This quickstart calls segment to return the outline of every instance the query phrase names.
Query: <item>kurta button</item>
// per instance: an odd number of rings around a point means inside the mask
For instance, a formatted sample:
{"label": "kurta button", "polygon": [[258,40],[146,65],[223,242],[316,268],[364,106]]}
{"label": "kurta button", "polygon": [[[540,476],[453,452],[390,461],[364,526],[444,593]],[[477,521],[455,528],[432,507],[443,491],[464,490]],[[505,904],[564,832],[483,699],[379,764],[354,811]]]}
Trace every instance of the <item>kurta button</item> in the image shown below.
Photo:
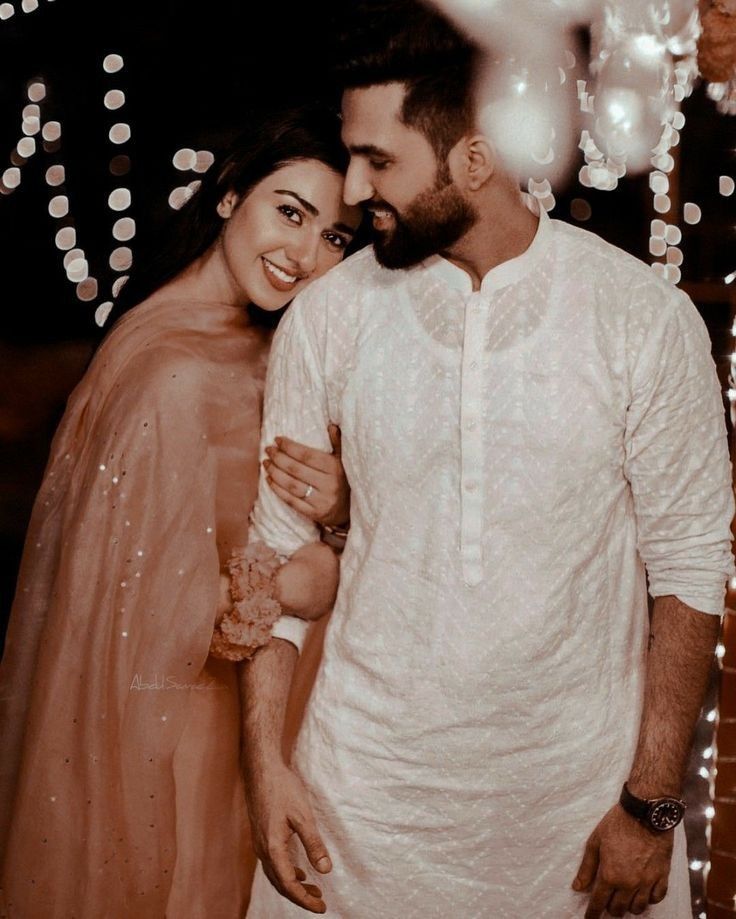
{"label": "kurta button", "polygon": [[466,423],[466,429],[469,431],[473,431],[475,430],[477,425],[475,421],[471,420]]}
{"label": "kurta button", "polygon": [[476,370],[478,366],[478,362],[474,360],[470,362],[469,366],[471,370]]}
{"label": "kurta button", "polygon": [[473,481],[469,481],[471,482],[466,482],[464,487],[466,491],[470,492],[474,491],[477,487],[477,483]]}

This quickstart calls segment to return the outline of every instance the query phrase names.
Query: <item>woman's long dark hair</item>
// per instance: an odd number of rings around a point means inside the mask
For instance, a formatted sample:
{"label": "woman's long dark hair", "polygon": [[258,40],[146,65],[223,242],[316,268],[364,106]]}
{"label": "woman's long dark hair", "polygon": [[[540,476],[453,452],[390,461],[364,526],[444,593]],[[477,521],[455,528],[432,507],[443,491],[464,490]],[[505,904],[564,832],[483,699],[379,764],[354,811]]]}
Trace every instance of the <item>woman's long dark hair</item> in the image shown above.
{"label": "woman's long dark hair", "polygon": [[[242,200],[256,184],[278,169],[294,161],[317,160],[344,176],[348,162],[348,155],[341,143],[339,121],[336,111],[317,103],[271,113],[261,117],[228,146],[227,156],[217,158],[203,178],[199,188],[180,210],[173,212],[161,235],[158,250],[141,259],[118,295],[111,320],[116,319],[176,276],[192,262],[207,251],[220,233],[224,221],[217,212],[217,204],[228,191],[234,191]],[[267,324],[275,324],[282,311],[274,315],[256,311]]]}

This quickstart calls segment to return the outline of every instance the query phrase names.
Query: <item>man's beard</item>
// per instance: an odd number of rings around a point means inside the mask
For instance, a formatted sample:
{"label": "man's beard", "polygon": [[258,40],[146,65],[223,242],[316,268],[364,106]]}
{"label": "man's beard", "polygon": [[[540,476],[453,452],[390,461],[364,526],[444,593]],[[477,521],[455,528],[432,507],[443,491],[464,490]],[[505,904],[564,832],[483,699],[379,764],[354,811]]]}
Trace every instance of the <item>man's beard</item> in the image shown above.
{"label": "man's beard", "polygon": [[451,181],[440,187],[436,183],[433,188],[419,194],[401,216],[393,209],[383,204],[379,206],[392,212],[395,224],[391,231],[376,231],[374,249],[378,262],[383,266],[390,269],[408,268],[452,246],[474,225],[478,218],[477,212],[462,196]]}

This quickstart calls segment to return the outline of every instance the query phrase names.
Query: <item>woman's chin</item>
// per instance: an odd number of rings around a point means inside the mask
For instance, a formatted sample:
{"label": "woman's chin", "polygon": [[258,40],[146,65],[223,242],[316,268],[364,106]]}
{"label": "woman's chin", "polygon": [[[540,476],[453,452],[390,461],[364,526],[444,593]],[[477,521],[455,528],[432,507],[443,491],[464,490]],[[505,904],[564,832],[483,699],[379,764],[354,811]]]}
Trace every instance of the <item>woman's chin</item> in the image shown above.
{"label": "woman's chin", "polygon": [[272,297],[268,298],[260,297],[251,301],[255,307],[266,312],[276,312],[288,305],[292,298],[291,296],[282,296],[280,297]]}
{"label": "woman's chin", "polygon": [[252,304],[261,310],[269,312],[276,312],[286,306],[295,296],[295,292],[291,291],[278,291],[272,288],[260,287],[257,291],[252,291],[249,300]]}

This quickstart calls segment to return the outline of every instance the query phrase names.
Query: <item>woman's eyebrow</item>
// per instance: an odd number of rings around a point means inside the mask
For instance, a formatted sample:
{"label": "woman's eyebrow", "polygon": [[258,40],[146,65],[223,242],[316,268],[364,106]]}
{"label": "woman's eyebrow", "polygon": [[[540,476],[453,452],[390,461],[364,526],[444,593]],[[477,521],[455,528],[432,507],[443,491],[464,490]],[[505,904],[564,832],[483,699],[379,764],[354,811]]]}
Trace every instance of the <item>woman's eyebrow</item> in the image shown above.
{"label": "woman's eyebrow", "polygon": [[[309,214],[316,217],[319,216],[319,210],[312,204],[293,191],[282,189],[276,189],[274,193],[292,197],[302,205]],[[343,223],[337,222],[333,224],[333,228],[349,235],[354,236],[358,229]]]}
{"label": "woman's eyebrow", "polygon": [[289,190],[277,189],[274,193],[292,197],[300,203],[311,216],[319,216],[319,211],[315,206],[300,196],[296,192]]}

